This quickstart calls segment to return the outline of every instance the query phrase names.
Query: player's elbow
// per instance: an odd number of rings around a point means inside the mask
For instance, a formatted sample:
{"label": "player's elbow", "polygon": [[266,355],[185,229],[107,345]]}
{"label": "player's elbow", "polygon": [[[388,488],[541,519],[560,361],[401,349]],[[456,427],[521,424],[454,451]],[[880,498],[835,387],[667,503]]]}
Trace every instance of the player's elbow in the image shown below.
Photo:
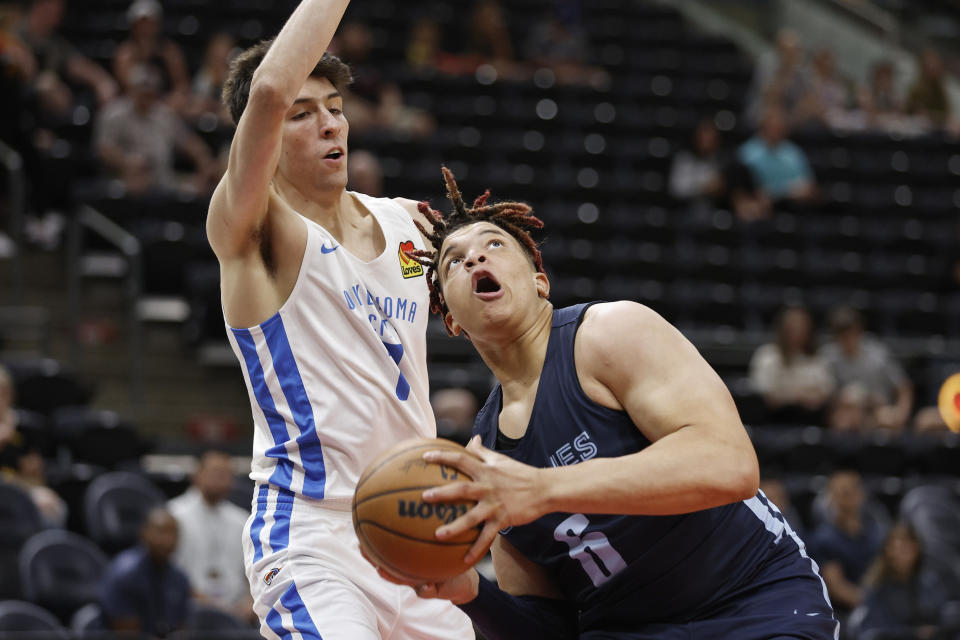
{"label": "player's elbow", "polygon": [[737,502],[755,497],[759,488],[759,466],[756,455],[752,448],[736,456],[731,456],[732,466],[728,476],[729,480],[728,489],[732,502]]}
{"label": "player's elbow", "polygon": [[295,98],[287,84],[277,78],[265,73],[259,69],[254,74],[251,82],[248,100],[248,108],[259,110],[269,110],[284,111],[289,108]]}

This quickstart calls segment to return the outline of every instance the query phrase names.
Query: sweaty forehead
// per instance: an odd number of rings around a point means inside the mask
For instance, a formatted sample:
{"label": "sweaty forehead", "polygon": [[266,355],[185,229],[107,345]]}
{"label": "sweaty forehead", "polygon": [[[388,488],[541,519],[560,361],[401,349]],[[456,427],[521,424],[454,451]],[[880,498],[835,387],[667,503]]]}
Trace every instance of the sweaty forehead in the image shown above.
{"label": "sweaty forehead", "polygon": [[491,232],[498,232],[505,237],[511,235],[495,224],[485,221],[481,221],[468,224],[453,231],[444,239],[444,247],[451,243],[459,243],[468,240],[474,236]]}
{"label": "sweaty forehead", "polygon": [[297,97],[298,100],[306,98],[319,101],[323,101],[328,95],[337,91],[329,78],[310,76],[303,85]]}

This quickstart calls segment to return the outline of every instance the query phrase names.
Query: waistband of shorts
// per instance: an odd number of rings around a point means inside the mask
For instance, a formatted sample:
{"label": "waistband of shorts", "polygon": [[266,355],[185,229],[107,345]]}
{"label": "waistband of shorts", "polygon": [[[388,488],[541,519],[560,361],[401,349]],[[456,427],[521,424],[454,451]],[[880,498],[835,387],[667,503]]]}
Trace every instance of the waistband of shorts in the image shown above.
{"label": "waistband of shorts", "polygon": [[[321,510],[335,512],[344,512],[348,513],[352,511],[352,497],[332,497],[319,500],[300,495],[272,484],[257,482],[253,492],[252,505],[256,510],[270,508],[274,510],[292,512]],[[266,496],[260,497],[262,487],[268,487],[268,492]]]}

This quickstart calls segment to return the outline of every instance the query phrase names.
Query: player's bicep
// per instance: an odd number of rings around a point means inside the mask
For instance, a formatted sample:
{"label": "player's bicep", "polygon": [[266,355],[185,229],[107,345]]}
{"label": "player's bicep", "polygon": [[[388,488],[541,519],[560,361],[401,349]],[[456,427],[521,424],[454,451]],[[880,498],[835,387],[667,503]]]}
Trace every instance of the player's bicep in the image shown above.
{"label": "player's bicep", "polygon": [[586,333],[587,345],[593,353],[591,371],[603,385],[610,390],[638,427],[652,442],[686,426],[695,425],[720,433],[745,434],[732,398],[724,383],[696,349],[680,332],[651,309],[633,302],[619,302],[599,306]]}
{"label": "player's bicep", "polygon": [[501,590],[515,596],[535,596],[547,598],[562,598],[560,591],[550,579],[542,567],[528,559],[513,545],[506,540],[502,535],[498,535],[491,547],[491,551],[498,584]]}
{"label": "player's bicep", "polygon": [[207,224],[208,237],[215,252],[221,259],[237,256],[250,247],[255,230],[260,227],[266,214],[269,200],[269,186],[274,176],[280,155],[283,121],[288,107],[270,90],[252,89],[248,104],[238,125],[230,150],[227,170],[212,198]]}

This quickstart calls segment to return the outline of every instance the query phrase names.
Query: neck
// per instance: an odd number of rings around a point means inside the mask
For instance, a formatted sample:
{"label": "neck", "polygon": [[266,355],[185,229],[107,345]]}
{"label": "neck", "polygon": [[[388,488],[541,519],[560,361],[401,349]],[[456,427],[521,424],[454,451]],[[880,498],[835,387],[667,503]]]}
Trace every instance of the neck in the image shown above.
{"label": "neck", "polygon": [[283,201],[300,214],[319,224],[338,237],[337,229],[343,225],[347,217],[356,212],[352,204],[352,198],[344,188],[302,190],[289,183],[278,179],[275,183],[277,193]]}
{"label": "neck", "polygon": [[532,321],[517,331],[502,335],[489,340],[477,340],[471,337],[479,354],[501,384],[505,395],[509,395],[512,389],[526,386],[540,377],[550,334],[553,316],[553,306],[547,300],[543,300]]}

